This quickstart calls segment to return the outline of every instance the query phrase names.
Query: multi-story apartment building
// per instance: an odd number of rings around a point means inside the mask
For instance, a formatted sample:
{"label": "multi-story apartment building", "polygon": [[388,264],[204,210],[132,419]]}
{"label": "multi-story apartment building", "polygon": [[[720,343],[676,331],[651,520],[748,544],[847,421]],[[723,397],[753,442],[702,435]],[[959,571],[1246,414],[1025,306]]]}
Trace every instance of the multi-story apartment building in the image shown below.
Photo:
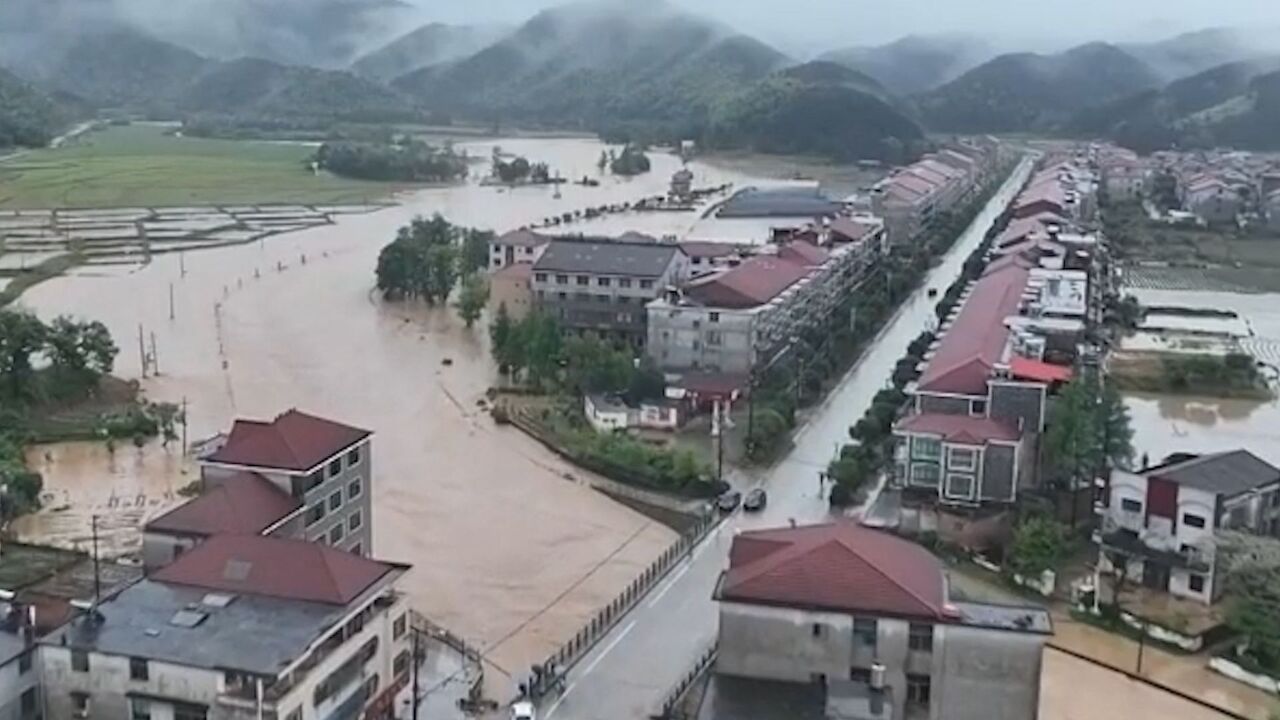
{"label": "multi-story apartment building", "polygon": [[0,720],[37,720],[45,717],[44,702],[40,689],[40,673],[35,643],[36,630],[33,623],[33,614],[30,607],[25,607],[11,598],[0,602]]}
{"label": "multi-story apartment building", "polygon": [[218,535],[198,545],[168,565],[76,617],[40,641],[39,658],[49,719],[92,718],[96,720],[315,720],[357,717],[384,692],[400,687],[410,670],[409,607],[396,585],[408,566],[384,563],[315,543],[253,535]]}
{"label": "multi-story apartment building", "polygon": [[979,142],[956,143],[937,153],[928,155],[915,163],[896,169],[871,189],[871,211],[885,220],[889,240],[894,243],[909,243],[940,213],[953,210],[970,198],[990,179],[990,174],[998,161],[999,143],[983,141]]}
{"label": "multi-story apartment building", "polygon": [[1217,565],[1215,535],[1225,529],[1280,538],[1280,470],[1244,449],[1197,456],[1179,456],[1136,473],[1114,470],[1095,507],[1102,520],[1097,538],[1101,551],[1100,563],[1109,571],[1117,570],[1117,563],[1124,562],[1126,573],[1145,587],[1208,604],[1221,597],[1221,580]]}
{"label": "multi-story apartment building", "polygon": [[688,271],[688,259],[676,245],[656,242],[579,238],[552,240],[534,264],[532,285],[535,305],[550,313],[566,329],[591,332],[638,347],[643,346],[646,332],[646,304],[684,280]]}
{"label": "multi-story apartment building", "polygon": [[840,224],[845,234],[858,234],[859,240],[821,247],[799,240],[778,247],[776,253],[754,255],[737,265],[695,279],[648,304],[648,355],[662,368],[673,371],[697,370],[728,373],[747,373],[762,366],[804,330],[825,321],[863,278],[881,253],[884,227],[877,222],[859,226],[853,222]]}
{"label": "multi-story apartment building", "polygon": [[144,525],[144,562],[149,568],[164,565],[205,539],[221,533],[250,533],[296,538],[329,545],[364,556],[372,552],[372,510],[371,497],[372,465],[370,432],[291,409],[270,421],[237,420],[221,445],[201,459],[202,495]]}
{"label": "multi-story apartment building", "polygon": [[552,238],[530,230],[521,229],[508,232],[490,241],[489,271],[496,271],[516,263],[535,263]]}
{"label": "multi-story apartment building", "polygon": [[720,608],[719,642],[715,671],[724,675],[821,687],[830,695],[868,699],[884,711],[864,717],[944,720],[1032,720],[1038,714],[1042,648],[1052,630],[1049,614],[1041,608],[962,602],[951,599],[941,563],[921,546],[895,536],[844,522],[834,524],[743,532],[734,537],[728,565],[714,592]]}

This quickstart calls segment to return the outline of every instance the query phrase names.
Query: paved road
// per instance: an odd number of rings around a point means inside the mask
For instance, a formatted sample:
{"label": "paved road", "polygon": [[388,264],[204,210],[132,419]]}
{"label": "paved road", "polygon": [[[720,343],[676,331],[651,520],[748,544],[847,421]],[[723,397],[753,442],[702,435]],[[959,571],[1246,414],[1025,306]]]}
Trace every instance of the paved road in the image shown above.
{"label": "paved road", "polygon": [[775,466],[754,475],[738,474],[732,481],[743,489],[761,484],[769,490],[769,507],[757,514],[736,513],[695,548],[690,558],[661,583],[570,671],[565,694],[544,704],[542,716],[551,720],[612,720],[647,717],[703,650],[709,647],[717,635],[717,608],[711,597],[736,530],[784,525],[792,518],[801,523],[819,522],[831,516],[818,476],[848,436],[846,429],[868,409],[874,394],[881,390],[910,341],[935,318],[936,299],[927,298],[927,288],[945,289],[959,273],[964,261],[1031,170],[1028,161],[1014,174],[929,277],[925,285],[906,302],[873,345],[799,431],[793,450]]}

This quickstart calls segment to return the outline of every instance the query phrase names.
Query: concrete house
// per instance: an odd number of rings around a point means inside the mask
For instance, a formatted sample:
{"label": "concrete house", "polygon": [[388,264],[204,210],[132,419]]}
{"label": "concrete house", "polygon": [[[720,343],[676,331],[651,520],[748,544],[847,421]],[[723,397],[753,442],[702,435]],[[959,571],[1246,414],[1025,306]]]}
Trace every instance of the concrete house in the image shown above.
{"label": "concrete house", "polygon": [[550,313],[565,328],[581,332],[589,331],[639,347],[645,342],[646,316],[645,305],[685,279],[688,271],[688,258],[673,244],[603,239],[574,238],[553,240],[533,267],[534,304]]}
{"label": "concrete house", "polygon": [[515,230],[496,237],[490,243],[489,271],[495,271],[516,263],[535,263],[552,238],[530,230]]}
{"label": "concrete house", "polygon": [[144,525],[143,557],[147,568],[164,565],[207,538],[222,533],[273,535],[326,544],[364,556],[372,552],[371,455],[371,432],[303,413],[295,409],[285,412],[269,422],[237,419],[221,446],[201,459],[202,495]]}
{"label": "concrete house", "polygon": [[526,262],[510,263],[490,273],[489,284],[490,295],[488,304],[491,315],[497,312],[499,308],[505,306],[510,319],[517,321],[526,317],[533,308],[532,271],[532,263]]}
{"label": "concrete house", "polygon": [[898,537],[845,522],[824,525],[743,532],[734,537],[728,568],[721,576],[714,593],[721,609],[716,672],[727,676],[802,684],[852,710],[855,718],[957,720],[1032,720],[1038,713],[1042,648],[1052,630],[1049,614],[1041,608],[952,601],[941,563],[922,547]]}
{"label": "concrete house", "polygon": [[24,606],[12,600],[0,602],[0,720],[33,720],[46,717],[40,683],[40,669],[38,665],[38,653],[35,643],[36,629],[32,622],[34,614],[29,606]]}
{"label": "concrete house", "polygon": [[1102,522],[1096,538],[1102,551],[1101,561],[1107,569],[1115,568],[1109,559],[1112,555],[1126,558],[1128,574],[1145,587],[1207,604],[1219,599],[1222,590],[1215,555],[1215,534],[1221,530],[1234,530],[1280,538],[1280,470],[1244,449],[1198,456],[1183,456],[1136,473],[1113,471],[1096,508]]}
{"label": "concrete house", "polygon": [[384,563],[315,543],[251,535],[220,535],[203,542],[163,568],[75,618],[40,641],[40,660],[48,718],[92,718],[96,720],[253,720],[316,720],[353,717],[403,686],[410,669],[409,607],[396,585],[409,566]]}
{"label": "concrete house", "polygon": [[1189,181],[1182,192],[1185,209],[1194,214],[1207,224],[1228,224],[1236,222],[1237,217],[1244,208],[1242,199],[1233,187],[1219,178],[1213,176],[1201,175]]}

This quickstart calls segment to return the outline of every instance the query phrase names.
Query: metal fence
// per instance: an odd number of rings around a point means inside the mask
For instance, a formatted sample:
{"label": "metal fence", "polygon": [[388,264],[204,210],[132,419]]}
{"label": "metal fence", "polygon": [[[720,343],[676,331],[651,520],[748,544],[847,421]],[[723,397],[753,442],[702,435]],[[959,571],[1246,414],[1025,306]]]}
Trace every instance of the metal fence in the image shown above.
{"label": "metal fence", "polygon": [[706,669],[715,661],[717,654],[717,647],[714,643],[701,654],[695,662],[693,667],[670,689],[655,713],[650,716],[654,720],[676,720],[684,717],[684,713],[678,711],[679,705],[684,696],[697,681]]}
{"label": "metal fence", "polygon": [[[719,517],[713,512],[707,512],[700,516],[694,525],[686,531],[616,597],[606,605],[567,642],[545,660],[541,668],[558,668],[562,674],[584,656],[602,638],[683,558],[690,557],[695,547],[719,523]],[[549,682],[535,683],[528,684],[529,693],[536,699],[551,689]],[[554,680],[554,673],[544,673],[543,678]]]}

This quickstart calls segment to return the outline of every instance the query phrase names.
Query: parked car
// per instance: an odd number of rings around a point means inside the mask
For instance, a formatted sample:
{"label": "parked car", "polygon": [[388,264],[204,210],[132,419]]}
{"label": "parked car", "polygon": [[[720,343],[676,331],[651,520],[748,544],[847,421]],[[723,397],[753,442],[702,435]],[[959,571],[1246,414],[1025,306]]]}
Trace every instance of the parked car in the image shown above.
{"label": "parked car", "polygon": [[767,494],[765,490],[761,488],[757,488],[750,491],[747,495],[743,504],[744,511],[749,511],[754,512],[763,510],[767,503]]}
{"label": "parked car", "polygon": [[742,500],[742,496],[741,492],[734,490],[730,490],[718,496],[717,507],[721,512],[728,513],[732,512],[737,509]]}
{"label": "parked car", "polygon": [[512,705],[510,714],[511,720],[536,720],[536,714],[535,708],[532,702],[522,700],[517,702]]}

